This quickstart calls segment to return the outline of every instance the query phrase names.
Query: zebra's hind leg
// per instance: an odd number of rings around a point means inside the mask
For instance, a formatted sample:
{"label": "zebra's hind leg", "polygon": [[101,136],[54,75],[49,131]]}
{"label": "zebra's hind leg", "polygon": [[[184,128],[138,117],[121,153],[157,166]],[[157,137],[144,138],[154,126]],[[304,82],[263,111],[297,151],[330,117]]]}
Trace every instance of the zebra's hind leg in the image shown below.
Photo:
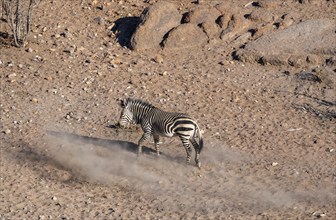
{"label": "zebra's hind leg", "polygon": [[153,134],[154,142],[157,156],[161,155],[160,154],[160,146],[159,148],[160,143],[160,139],[159,135],[155,134]]}
{"label": "zebra's hind leg", "polygon": [[184,147],[186,150],[187,155],[186,162],[188,164],[190,163],[191,157],[191,153],[192,151],[189,143],[189,139],[182,136],[180,136],[180,138]]}
{"label": "zebra's hind leg", "polygon": [[202,167],[201,166],[201,162],[199,161],[200,149],[199,145],[196,141],[194,137],[192,137],[191,140],[192,145],[194,146],[195,152],[195,161],[198,168]]}

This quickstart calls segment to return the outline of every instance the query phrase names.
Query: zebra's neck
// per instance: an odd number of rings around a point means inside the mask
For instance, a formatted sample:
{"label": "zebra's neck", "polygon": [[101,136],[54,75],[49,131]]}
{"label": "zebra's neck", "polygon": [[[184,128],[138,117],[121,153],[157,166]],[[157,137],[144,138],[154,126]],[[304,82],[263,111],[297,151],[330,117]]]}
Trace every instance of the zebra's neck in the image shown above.
{"label": "zebra's neck", "polygon": [[154,106],[143,103],[137,102],[132,104],[131,108],[130,108],[133,113],[133,117],[136,124],[141,124],[143,120],[144,119],[145,119],[150,111],[155,108]]}

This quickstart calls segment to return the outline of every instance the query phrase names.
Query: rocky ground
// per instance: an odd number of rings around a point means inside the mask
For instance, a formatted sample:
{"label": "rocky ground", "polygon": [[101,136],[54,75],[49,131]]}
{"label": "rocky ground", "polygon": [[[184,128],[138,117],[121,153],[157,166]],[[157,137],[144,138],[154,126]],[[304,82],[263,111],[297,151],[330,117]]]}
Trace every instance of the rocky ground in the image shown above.
{"label": "rocky ground", "polygon": [[[334,0],[308,1],[250,1],[242,0],[229,2],[231,13],[223,6],[219,14],[223,18],[196,24],[206,35],[201,42],[193,34],[180,44],[185,25],[181,24],[175,34],[161,38],[171,43],[154,44],[148,49],[131,50],[133,43],[128,27],[134,31],[139,23],[142,11],[157,1],[49,1],[40,2],[33,11],[32,32],[24,48],[13,47],[8,24],[3,18],[0,26],[1,128],[0,219],[318,219],[334,219],[336,215],[335,130],[336,105],[335,86],[335,13],[336,4]],[[120,114],[119,99],[128,97],[143,99],[166,111],[186,112],[195,117],[204,133],[205,147],[201,155],[202,169],[184,163],[186,155],[178,139],[163,139],[160,158],[156,159],[152,141],[147,141],[143,156],[136,160],[136,144],[142,132],[138,129],[123,130],[114,128]],[[201,6],[213,11],[221,1],[173,1],[180,15]],[[302,28],[302,22],[317,24],[318,31]],[[277,39],[277,46],[268,42]],[[285,42],[291,42],[291,48],[287,48]],[[184,45],[180,50],[176,45]]]}

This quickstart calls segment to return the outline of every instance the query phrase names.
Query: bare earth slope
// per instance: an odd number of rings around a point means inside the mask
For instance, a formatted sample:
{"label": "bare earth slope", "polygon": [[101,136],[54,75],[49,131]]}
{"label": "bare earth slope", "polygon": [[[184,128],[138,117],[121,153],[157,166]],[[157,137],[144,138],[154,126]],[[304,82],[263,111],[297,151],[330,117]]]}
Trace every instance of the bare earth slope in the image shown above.
{"label": "bare earth slope", "polygon": [[[176,51],[164,52],[156,51],[136,52],[120,45],[112,29],[115,21],[128,17],[139,16],[144,8],[156,1],[84,1],[80,4],[74,1],[42,1],[34,11],[32,31],[28,44],[23,48],[13,48],[4,34],[0,35],[1,121],[0,219],[316,219],[335,219],[336,213],[335,96],[335,52],[321,65],[300,67],[283,64],[276,66],[234,61],[236,51],[246,45],[231,41],[212,40],[205,46]],[[127,97],[141,98],[167,111],[187,112],[195,118],[204,132],[205,146],[201,156],[203,166],[200,170],[193,165],[185,165],[185,152],[178,139],[163,139],[161,158],[154,157],[152,139],[146,143],[144,155],[137,160],[135,152],[140,131],[113,129],[120,113],[117,99]],[[284,1],[272,1],[275,5],[271,12],[290,15],[294,24],[311,19],[328,19],[335,21],[335,1]],[[276,30],[271,23],[261,21],[254,27],[257,32],[247,40],[251,42]],[[260,9],[260,5],[243,0],[234,3],[248,13]],[[195,6],[192,1],[174,1],[182,13]],[[0,33],[10,32],[7,26],[2,20]],[[220,1],[205,1],[214,5]]]}

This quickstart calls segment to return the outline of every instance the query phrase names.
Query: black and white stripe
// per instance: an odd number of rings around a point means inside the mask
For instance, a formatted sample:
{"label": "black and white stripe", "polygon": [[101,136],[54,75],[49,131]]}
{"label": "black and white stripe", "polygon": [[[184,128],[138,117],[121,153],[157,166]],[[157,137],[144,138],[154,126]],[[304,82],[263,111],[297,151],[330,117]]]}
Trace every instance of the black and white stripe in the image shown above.
{"label": "black and white stripe", "polygon": [[[160,136],[169,137],[178,136],[181,140],[184,147],[187,153],[187,163],[190,163],[191,155],[192,151],[189,142],[190,141],[194,147],[196,153],[195,156],[195,161],[198,167],[202,166],[199,160],[199,156],[203,147],[203,139],[199,128],[195,120],[186,114],[180,113],[165,112],[144,101],[129,98],[121,103],[123,109],[120,117],[119,124],[123,127],[130,123],[140,124],[144,133],[138,143],[138,154],[142,153],[142,143],[151,135],[153,135],[157,155],[159,155],[159,146]],[[199,143],[196,142],[196,137],[198,131]]]}

